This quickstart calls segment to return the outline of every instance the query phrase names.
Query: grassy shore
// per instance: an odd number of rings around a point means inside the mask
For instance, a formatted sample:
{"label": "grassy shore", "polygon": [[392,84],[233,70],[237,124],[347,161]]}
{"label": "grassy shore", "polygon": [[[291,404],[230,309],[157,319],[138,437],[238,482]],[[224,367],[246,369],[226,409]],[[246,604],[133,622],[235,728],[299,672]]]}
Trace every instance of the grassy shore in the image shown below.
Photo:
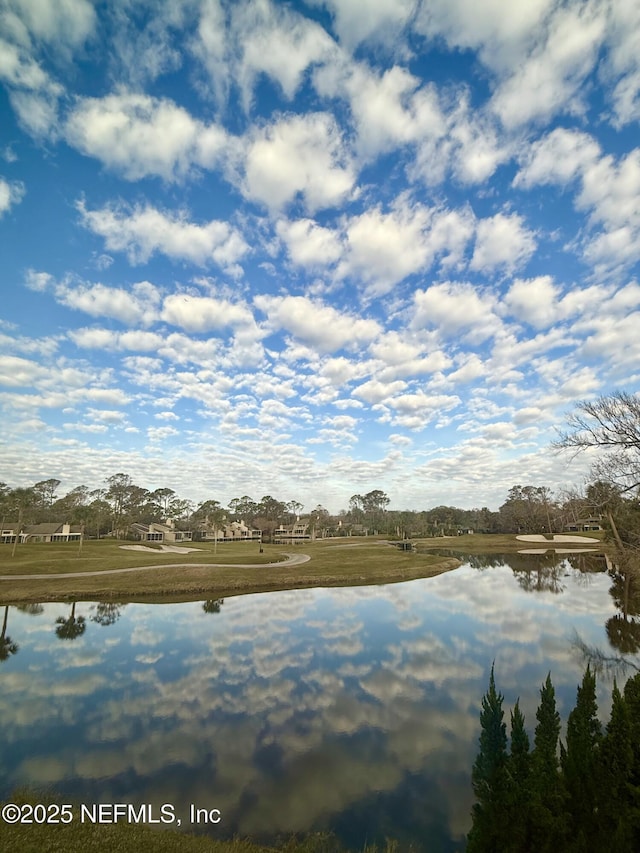
{"label": "grassy shore", "polygon": [[[110,825],[102,824],[82,823],[78,817],[79,809],[76,805],[74,809],[74,820],[67,824],[8,824],[0,819],[0,850],[10,853],[107,853],[199,853],[274,853],[275,849],[283,853],[344,853],[344,847],[330,834],[309,834],[302,837],[284,839],[275,847],[268,847],[255,843],[249,839],[216,840],[206,836],[198,836],[165,828],[154,828],[143,825],[131,825],[121,822]],[[58,798],[45,795],[38,795],[30,791],[13,793],[11,802],[19,805],[40,803],[47,805],[58,802]],[[380,847],[368,844],[361,853],[399,853],[399,846],[392,840]]]}
{"label": "grassy shore", "polygon": [[[419,548],[428,550],[435,549],[440,550],[447,549],[463,553],[474,554],[492,553],[499,554],[505,554],[528,548],[568,548],[572,546],[568,543],[556,543],[551,534],[546,542],[527,542],[520,540],[513,534],[466,534],[458,536],[439,537],[417,540],[416,544]],[[562,535],[587,537],[598,541],[597,548],[605,547],[605,531],[596,531],[585,533],[569,533]],[[574,547],[578,548],[597,547],[590,546],[586,543],[579,543]]]}
{"label": "grassy shore", "polygon": [[[373,537],[320,540],[293,546],[265,545],[261,554],[257,543],[220,543],[215,554],[213,543],[196,543],[198,550],[186,555],[156,551],[150,553],[122,550],[120,541],[86,541],[79,556],[77,545],[64,543],[47,544],[39,543],[20,545],[12,559],[10,546],[0,546],[0,576],[53,575],[59,573],[75,573],[78,577],[0,580],[0,603],[44,602],[54,600],[183,600],[200,597],[221,597],[243,593],[318,586],[346,586],[392,582],[433,576],[456,567],[459,563],[454,559],[426,553],[401,552],[384,540]],[[286,552],[308,554],[311,558],[308,562],[296,565],[266,565],[286,560]],[[155,566],[153,570],[82,577],[83,572],[107,572],[114,569]]]}
{"label": "grassy shore", "polygon": [[[14,559],[9,545],[0,546],[0,576],[74,574],[78,577],[0,580],[0,603],[44,602],[54,600],[186,600],[202,597],[222,597],[236,594],[316,586],[325,587],[386,583],[433,576],[458,567],[458,554],[507,553],[530,547],[545,547],[545,543],[524,543],[511,534],[488,535],[474,534],[455,537],[442,537],[416,540],[417,552],[401,552],[382,537],[349,537],[311,541],[296,545],[264,545],[261,553],[259,543],[206,543],[194,543],[196,550],[186,555],[164,552],[158,548],[148,552],[124,550],[121,542],[113,540],[87,541],[78,555],[78,544],[57,543],[53,544],[33,543],[18,546]],[[287,553],[308,554],[311,558],[306,564],[284,565]],[[110,570],[136,567],[146,570],[119,574],[108,574]],[[604,533],[592,533],[590,537],[603,541]],[[550,540],[546,547],[568,547]],[[83,572],[106,573],[87,577],[81,577]]]}

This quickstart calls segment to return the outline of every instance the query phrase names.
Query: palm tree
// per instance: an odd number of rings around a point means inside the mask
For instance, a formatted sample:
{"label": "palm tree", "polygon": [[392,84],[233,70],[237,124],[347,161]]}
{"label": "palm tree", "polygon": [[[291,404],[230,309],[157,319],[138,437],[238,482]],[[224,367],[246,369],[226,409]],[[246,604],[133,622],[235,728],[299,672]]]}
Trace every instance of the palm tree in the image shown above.
{"label": "palm tree", "polygon": [[86,624],[85,619],[82,615],[76,618],[75,613],[76,602],[73,602],[71,613],[67,620],[60,616],[56,621],[58,626],[55,632],[59,639],[65,639],[73,640],[82,635],[86,629]]}

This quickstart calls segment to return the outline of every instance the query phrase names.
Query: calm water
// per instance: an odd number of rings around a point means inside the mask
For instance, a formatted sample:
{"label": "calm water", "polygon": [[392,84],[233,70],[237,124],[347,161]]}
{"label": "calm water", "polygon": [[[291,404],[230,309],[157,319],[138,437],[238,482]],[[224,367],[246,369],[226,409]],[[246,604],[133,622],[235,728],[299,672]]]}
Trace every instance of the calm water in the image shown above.
{"label": "calm water", "polygon": [[[472,802],[470,771],[477,749],[480,703],[492,661],[508,708],[519,695],[530,731],[534,728],[539,686],[550,669],[563,721],[573,705],[585,662],[574,645],[575,635],[611,653],[606,626],[618,612],[609,591],[613,582],[596,558],[517,557],[479,558],[455,571],[433,579],[386,586],[295,591],[238,597],[222,602],[110,607],[80,602],[70,623],[71,605],[48,604],[34,614],[10,607],[5,635],[20,647],[0,664],[0,797],[22,784],[46,786],[83,802],[171,803],[186,829],[190,804],[222,811],[222,823],[208,830],[219,838],[238,833],[269,841],[285,834],[330,829],[353,847],[388,836],[421,844],[430,852],[463,850]],[[601,678],[601,716],[607,720],[610,683]]]}

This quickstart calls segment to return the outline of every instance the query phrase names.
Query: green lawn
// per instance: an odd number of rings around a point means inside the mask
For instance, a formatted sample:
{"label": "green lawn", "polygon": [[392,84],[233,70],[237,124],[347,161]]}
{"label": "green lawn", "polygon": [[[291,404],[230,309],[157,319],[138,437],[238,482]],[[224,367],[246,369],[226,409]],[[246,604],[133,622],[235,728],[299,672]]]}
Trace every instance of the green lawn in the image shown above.
{"label": "green lawn", "polygon": [[[456,567],[456,560],[430,551],[444,550],[457,554],[506,553],[529,547],[544,547],[544,543],[524,543],[512,535],[473,534],[456,537],[441,537],[416,540],[417,552],[401,552],[382,537],[348,537],[311,541],[295,545],[264,545],[262,554],[258,543],[219,543],[216,550],[213,543],[193,543],[198,550],[186,555],[162,552],[158,549],[151,553],[123,550],[116,540],[86,541],[79,556],[77,543],[32,543],[18,546],[15,558],[11,557],[12,545],[0,545],[0,575],[102,572],[114,569],[152,566],[159,567],[145,571],[66,579],[0,580],[0,604],[55,600],[159,600],[213,597],[243,593],[315,586],[344,586],[392,582],[432,576]],[[311,561],[298,565],[265,565],[285,560],[285,552],[309,554]],[[604,533],[594,533],[592,538],[602,540]]]}
{"label": "green lawn", "polygon": [[[86,542],[79,557],[77,545],[62,543],[47,544],[35,543],[18,546],[15,559],[11,559],[11,546],[0,547],[0,575],[74,573],[146,566],[161,567],[147,571],[61,579],[0,580],[0,602],[13,603],[54,600],[103,600],[217,597],[241,593],[314,586],[355,585],[390,582],[430,576],[455,567],[457,561],[429,554],[404,553],[377,537],[358,538],[354,537],[303,543],[299,545],[264,545],[262,555],[257,543],[220,543],[215,554],[213,543],[195,543],[202,550],[186,555],[125,551],[118,546],[123,543],[107,540]],[[284,552],[309,554],[311,561],[298,565],[264,565],[286,559]],[[238,565],[242,563],[258,564],[249,568]],[[236,566],[217,566],[216,563],[232,563]]]}

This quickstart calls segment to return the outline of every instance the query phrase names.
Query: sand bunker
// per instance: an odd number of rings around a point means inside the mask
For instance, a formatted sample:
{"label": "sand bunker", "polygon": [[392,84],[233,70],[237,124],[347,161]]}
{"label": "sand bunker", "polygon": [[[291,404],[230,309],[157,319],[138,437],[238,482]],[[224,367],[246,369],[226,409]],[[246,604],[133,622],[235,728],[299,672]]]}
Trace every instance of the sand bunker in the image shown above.
{"label": "sand bunker", "polygon": [[543,555],[549,553],[554,554],[572,554],[597,553],[598,549],[593,548],[573,549],[551,548],[549,549],[528,549],[518,550],[517,554],[534,555]]}
{"label": "sand bunker", "polygon": [[540,543],[569,543],[573,544],[578,543],[585,543],[590,544],[599,543],[598,538],[564,534],[554,534],[552,541],[541,534],[529,534],[527,535],[517,535],[516,538],[521,541]]}
{"label": "sand bunker", "polygon": [[190,548],[171,545],[166,545],[162,544],[159,549],[141,545],[121,545],[120,548],[127,550],[140,551],[150,553],[168,552],[172,553],[185,554],[192,552],[200,551],[203,549],[194,548]]}

